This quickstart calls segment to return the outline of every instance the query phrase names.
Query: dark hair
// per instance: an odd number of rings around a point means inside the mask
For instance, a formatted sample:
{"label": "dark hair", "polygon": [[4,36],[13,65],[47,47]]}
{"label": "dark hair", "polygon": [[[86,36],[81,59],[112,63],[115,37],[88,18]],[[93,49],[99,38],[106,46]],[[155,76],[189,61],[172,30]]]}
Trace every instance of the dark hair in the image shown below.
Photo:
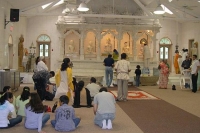
{"label": "dark hair", "polygon": [[119,54],[117,50],[115,49],[112,51],[116,53],[114,54]]}
{"label": "dark hair", "polygon": [[83,88],[84,86],[84,80],[83,82],[82,80],[78,82],[77,84],[77,88],[80,92]]}
{"label": "dark hair", "polygon": [[59,70],[64,71],[69,67],[69,64],[67,64],[71,61],[70,60],[69,58],[65,58],[64,57],[63,62],[61,66],[61,69]]}
{"label": "dark hair", "polygon": [[110,54],[108,54],[108,58],[111,58],[113,56]]}
{"label": "dark hair", "polygon": [[177,50],[175,50],[175,53],[179,53],[179,51]]}
{"label": "dark hair", "polygon": [[121,55],[121,59],[126,59],[127,56],[126,53],[122,53]]}
{"label": "dark hair", "polygon": [[35,61],[36,66],[40,60],[40,56],[38,56]]}
{"label": "dark hair", "polygon": [[50,73],[52,76],[53,78],[55,76],[55,72],[54,71],[50,71]]}
{"label": "dark hair", "polygon": [[28,99],[29,99],[30,93],[30,88],[26,86],[23,88],[23,91],[21,95],[20,100],[24,101]]}
{"label": "dark hair", "polygon": [[96,83],[96,79],[93,77],[92,76],[90,80],[92,83]]}
{"label": "dark hair", "polygon": [[3,94],[0,98],[0,105],[3,105],[7,99],[8,100],[9,98],[13,98],[13,94],[11,92],[7,92]]}
{"label": "dark hair", "polygon": [[30,105],[31,109],[30,111],[32,111],[36,113],[43,113],[45,109],[40,98],[38,94],[34,92],[35,93],[30,93],[30,98],[31,96],[29,103],[26,104],[26,108],[28,108]]}
{"label": "dark hair", "polygon": [[65,95],[61,95],[63,96],[59,96],[61,97],[59,98],[62,103],[64,104],[68,104],[69,102],[69,98]]}
{"label": "dark hair", "polygon": [[98,91],[100,92],[104,91],[107,92],[107,88],[103,87]]}
{"label": "dark hair", "polygon": [[146,44],[145,42],[144,46],[148,45]]}
{"label": "dark hair", "polygon": [[0,92],[1,96],[2,95],[6,92],[12,88],[9,86],[4,86],[3,91],[4,92]]}
{"label": "dark hair", "polygon": [[184,52],[188,52],[188,48],[187,50],[186,48]]}
{"label": "dark hair", "polygon": [[192,55],[196,58],[197,58],[197,55]]}
{"label": "dark hair", "polygon": [[140,65],[137,65],[136,68],[139,69],[140,69]]}

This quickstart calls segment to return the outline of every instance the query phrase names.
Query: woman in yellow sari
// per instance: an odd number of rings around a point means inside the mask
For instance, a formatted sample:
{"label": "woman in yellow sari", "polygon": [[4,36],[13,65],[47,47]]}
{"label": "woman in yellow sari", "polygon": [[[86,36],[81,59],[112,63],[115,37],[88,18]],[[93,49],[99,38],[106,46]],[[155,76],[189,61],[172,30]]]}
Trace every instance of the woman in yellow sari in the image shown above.
{"label": "woman in yellow sari", "polygon": [[178,62],[178,58],[182,57],[180,56],[178,51],[175,51],[174,62],[175,73],[178,74],[180,73],[179,63]]}
{"label": "woman in yellow sari", "polygon": [[63,58],[63,62],[60,69],[57,72],[55,76],[55,78],[57,89],[55,96],[55,98],[58,98],[63,95],[67,95],[68,97],[73,99],[72,93],[74,89],[73,82],[72,84],[73,79],[72,74],[72,68],[70,67],[71,63],[69,58],[65,58],[64,60]]}

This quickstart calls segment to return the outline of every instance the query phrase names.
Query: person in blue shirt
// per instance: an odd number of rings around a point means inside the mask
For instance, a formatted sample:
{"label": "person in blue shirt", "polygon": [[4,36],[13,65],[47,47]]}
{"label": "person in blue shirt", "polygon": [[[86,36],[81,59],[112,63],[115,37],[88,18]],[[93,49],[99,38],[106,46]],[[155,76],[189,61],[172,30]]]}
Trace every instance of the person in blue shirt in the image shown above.
{"label": "person in blue shirt", "polygon": [[75,112],[73,107],[68,105],[69,101],[69,99],[66,95],[62,95],[59,99],[59,102],[61,106],[60,107],[56,109],[55,114],[55,120],[52,120],[51,122],[52,126],[56,129],[55,130],[64,132],[66,131],[70,131],[75,130],[78,125],[80,122],[81,118],[79,117],[75,117]]}
{"label": "person in blue shirt", "polygon": [[103,63],[104,63],[105,68],[105,72],[106,86],[108,87],[112,87],[111,82],[112,84],[113,76],[113,71],[114,63],[114,59],[113,59],[111,54],[109,54],[107,58],[105,58]]}
{"label": "person in blue shirt", "polygon": [[135,70],[136,78],[136,86],[139,87],[140,81],[141,70],[140,69],[140,65],[137,65],[136,68],[138,69]]}

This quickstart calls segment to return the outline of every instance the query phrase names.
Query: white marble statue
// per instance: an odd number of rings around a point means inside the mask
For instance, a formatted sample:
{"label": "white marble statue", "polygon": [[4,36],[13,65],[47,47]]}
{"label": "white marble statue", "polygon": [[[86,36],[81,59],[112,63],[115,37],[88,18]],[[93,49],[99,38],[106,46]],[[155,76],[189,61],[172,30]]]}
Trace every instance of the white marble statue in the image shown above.
{"label": "white marble statue", "polygon": [[127,54],[131,53],[130,52],[130,46],[129,48],[127,41],[126,43],[125,41],[124,46],[122,49],[123,52]]}
{"label": "white marble statue", "polygon": [[76,51],[75,50],[74,41],[72,40],[70,40],[70,42],[68,46],[68,53],[72,53]]}
{"label": "white marble statue", "polygon": [[106,43],[104,47],[104,52],[108,53],[112,53],[112,46],[110,38],[108,38]]}
{"label": "white marble statue", "polygon": [[197,55],[198,57],[198,53],[197,46],[198,42],[196,42],[192,45],[194,46],[191,48],[190,54],[191,52],[191,58],[193,55]]}
{"label": "white marble statue", "polygon": [[148,68],[149,64],[149,60],[151,57],[150,49],[149,48],[147,44],[144,44],[143,50],[144,62],[144,67],[147,68]]}
{"label": "white marble statue", "polygon": [[90,53],[94,53],[94,49],[92,43],[92,41],[89,41],[89,43],[87,47],[86,52],[92,54]]}

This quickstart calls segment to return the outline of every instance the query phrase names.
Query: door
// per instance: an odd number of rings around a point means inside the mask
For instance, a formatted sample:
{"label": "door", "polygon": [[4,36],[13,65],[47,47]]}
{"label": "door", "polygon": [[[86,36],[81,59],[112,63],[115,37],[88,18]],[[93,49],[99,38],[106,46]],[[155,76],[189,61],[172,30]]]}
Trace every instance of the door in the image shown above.
{"label": "door", "polygon": [[170,70],[171,72],[172,65],[171,61],[172,63],[172,58],[171,54],[172,56],[171,49],[171,45],[160,45],[160,50],[159,48],[160,53],[159,54],[159,58],[160,60],[167,59],[167,61],[170,66]]}
{"label": "door", "polygon": [[49,71],[50,69],[50,49],[49,45],[50,47],[49,43],[39,43],[39,56],[44,56],[45,58],[45,63],[47,66]]}

